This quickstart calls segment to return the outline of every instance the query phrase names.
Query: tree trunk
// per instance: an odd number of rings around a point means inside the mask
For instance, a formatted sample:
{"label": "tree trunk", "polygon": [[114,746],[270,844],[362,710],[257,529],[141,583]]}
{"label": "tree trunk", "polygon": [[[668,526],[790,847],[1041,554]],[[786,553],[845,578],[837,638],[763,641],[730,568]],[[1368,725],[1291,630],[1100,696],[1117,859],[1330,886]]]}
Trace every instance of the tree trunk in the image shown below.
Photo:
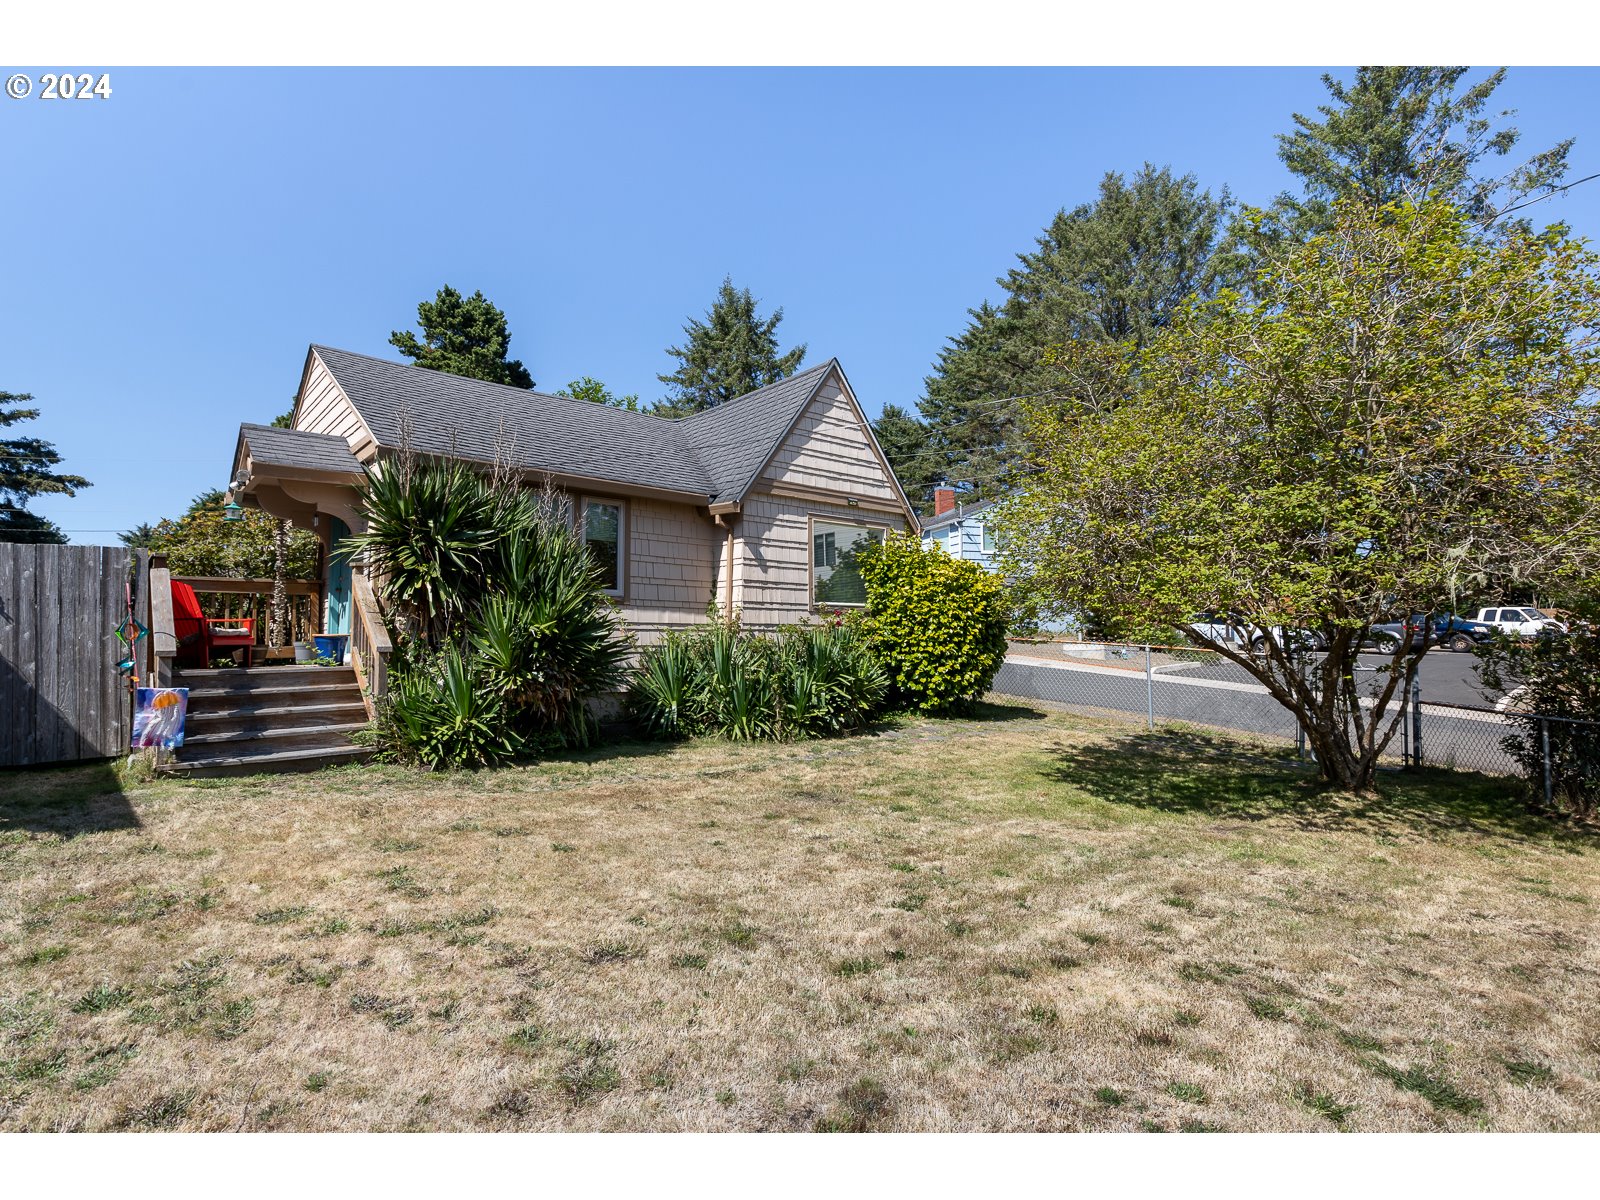
{"label": "tree trunk", "polygon": [[288,615],[288,599],[286,585],[286,567],[288,536],[288,523],[281,519],[276,522],[274,537],[274,580],[271,607],[269,642],[274,648],[286,645],[285,631]]}

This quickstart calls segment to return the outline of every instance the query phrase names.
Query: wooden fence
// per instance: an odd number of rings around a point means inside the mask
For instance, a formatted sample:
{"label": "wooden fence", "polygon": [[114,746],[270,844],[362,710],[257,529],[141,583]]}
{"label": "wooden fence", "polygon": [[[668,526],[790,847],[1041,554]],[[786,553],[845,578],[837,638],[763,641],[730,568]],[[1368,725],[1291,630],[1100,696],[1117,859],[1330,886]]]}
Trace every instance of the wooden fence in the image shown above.
{"label": "wooden fence", "polygon": [[108,757],[122,753],[130,740],[130,701],[127,678],[119,673],[115,664],[126,655],[114,632],[126,615],[126,593],[134,553],[121,547],[0,544],[0,768]]}

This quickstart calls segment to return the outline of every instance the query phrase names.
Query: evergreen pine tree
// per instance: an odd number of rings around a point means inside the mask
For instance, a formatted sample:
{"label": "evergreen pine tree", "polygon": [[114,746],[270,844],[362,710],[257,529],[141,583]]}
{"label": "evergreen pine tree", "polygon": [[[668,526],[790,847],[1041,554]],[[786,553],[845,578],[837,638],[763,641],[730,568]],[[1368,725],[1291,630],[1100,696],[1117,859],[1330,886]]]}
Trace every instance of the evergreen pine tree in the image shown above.
{"label": "evergreen pine tree", "polygon": [[533,388],[534,380],[520,361],[508,359],[510,335],[505,315],[478,290],[465,299],[456,289],[446,286],[440,289],[434,300],[418,303],[418,323],[423,333],[420,339],[411,331],[393,331],[388,341],[419,366],[520,388]]}
{"label": "evergreen pine tree", "polygon": [[727,276],[705,320],[692,319],[683,327],[687,338],[682,346],[669,347],[667,353],[679,360],[678,370],[657,377],[672,389],[667,398],[656,405],[654,412],[668,416],[681,416],[705,410],[792,375],[803,361],[807,347],[802,344],[780,355],[775,331],[784,316],[780,307],[764,320],[749,289],[736,289]]}
{"label": "evergreen pine tree", "polygon": [[1506,224],[1507,211],[1535,194],[1554,189],[1565,175],[1572,138],[1513,166],[1507,159],[1522,138],[1517,127],[1495,123],[1515,115],[1511,109],[1485,116],[1491,97],[1505,79],[1504,67],[1457,94],[1468,68],[1457,66],[1362,66],[1348,85],[1328,74],[1321,77],[1331,102],[1318,108],[1316,117],[1294,113],[1294,132],[1278,135],[1280,160],[1302,183],[1302,195],[1280,194],[1260,229],[1242,236],[1258,256],[1273,253],[1286,243],[1302,241],[1332,226],[1334,203],[1352,197],[1376,208],[1400,200],[1448,199],[1485,225]]}
{"label": "evergreen pine tree", "polygon": [[[53,444],[37,438],[24,437],[0,441],[0,542],[61,544],[69,540],[55,523],[28,510],[28,501],[34,496],[50,494],[75,495],[78,489],[92,486],[88,480],[79,476],[55,472],[51,469],[62,461]],[[0,391],[0,428],[38,418],[40,409],[27,406],[33,398],[30,394],[17,394]]]}
{"label": "evergreen pine tree", "polygon": [[1002,305],[974,308],[967,329],[944,347],[919,407],[948,466],[951,481],[976,500],[1005,491],[1018,457],[1018,398],[1047,396],[1062,385],[1059,376],[1044,358],[1049,346],[1081,341],[1145,343],[1168,322],[1181,303],[1192,295],[1206,296],[1237,277],[1243,258],[1223,245],[1223,230],[1233,202],[1226,189],[1215,198],[1192,177],[1147,164],[1130,179],[1108,172],[1094,202],[1059,212],[1039,237],[1035,250],[1019,255],[1017,265],[998,281],[1007,295]]}
{"label": "evergreen pine tree", "polygon": [[889,403],[871,426],[883,452],[908,498],[919,512],[926,511],[931,507],[931,492],[945,474],[944,465],[927,424],[902,406]]}

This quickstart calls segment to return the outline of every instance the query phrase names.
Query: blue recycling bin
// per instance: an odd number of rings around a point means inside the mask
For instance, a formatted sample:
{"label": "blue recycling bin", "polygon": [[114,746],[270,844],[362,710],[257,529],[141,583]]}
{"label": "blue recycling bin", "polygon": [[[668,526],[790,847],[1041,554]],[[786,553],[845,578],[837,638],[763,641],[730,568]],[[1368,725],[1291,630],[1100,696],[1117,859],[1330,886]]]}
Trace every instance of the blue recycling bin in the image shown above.
{"label": "blue recycling bin", "polygon": [[321,658],[332,658],[338,666],[344,665],[346,648],[349,634],[337,634],[335,635],[315,635],[313,639],[316,649],[317,656]]}

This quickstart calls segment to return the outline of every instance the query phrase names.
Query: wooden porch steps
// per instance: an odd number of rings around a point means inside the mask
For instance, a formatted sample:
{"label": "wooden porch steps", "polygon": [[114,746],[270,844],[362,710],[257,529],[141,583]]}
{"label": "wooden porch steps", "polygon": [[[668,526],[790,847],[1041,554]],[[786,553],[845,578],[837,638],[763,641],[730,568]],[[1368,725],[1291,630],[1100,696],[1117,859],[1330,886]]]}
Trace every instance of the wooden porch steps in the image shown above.
{"label": "wooden porch steps", "polygon": [[205,777],[308,770],[370,758],[370,748],[350,742],[349,735],[368,726],[365,704],[353,668],[339,667],[267,667],[181,670],[175,674],[174,686],[190,688],[184,745],[163,769],[178,776]]}

